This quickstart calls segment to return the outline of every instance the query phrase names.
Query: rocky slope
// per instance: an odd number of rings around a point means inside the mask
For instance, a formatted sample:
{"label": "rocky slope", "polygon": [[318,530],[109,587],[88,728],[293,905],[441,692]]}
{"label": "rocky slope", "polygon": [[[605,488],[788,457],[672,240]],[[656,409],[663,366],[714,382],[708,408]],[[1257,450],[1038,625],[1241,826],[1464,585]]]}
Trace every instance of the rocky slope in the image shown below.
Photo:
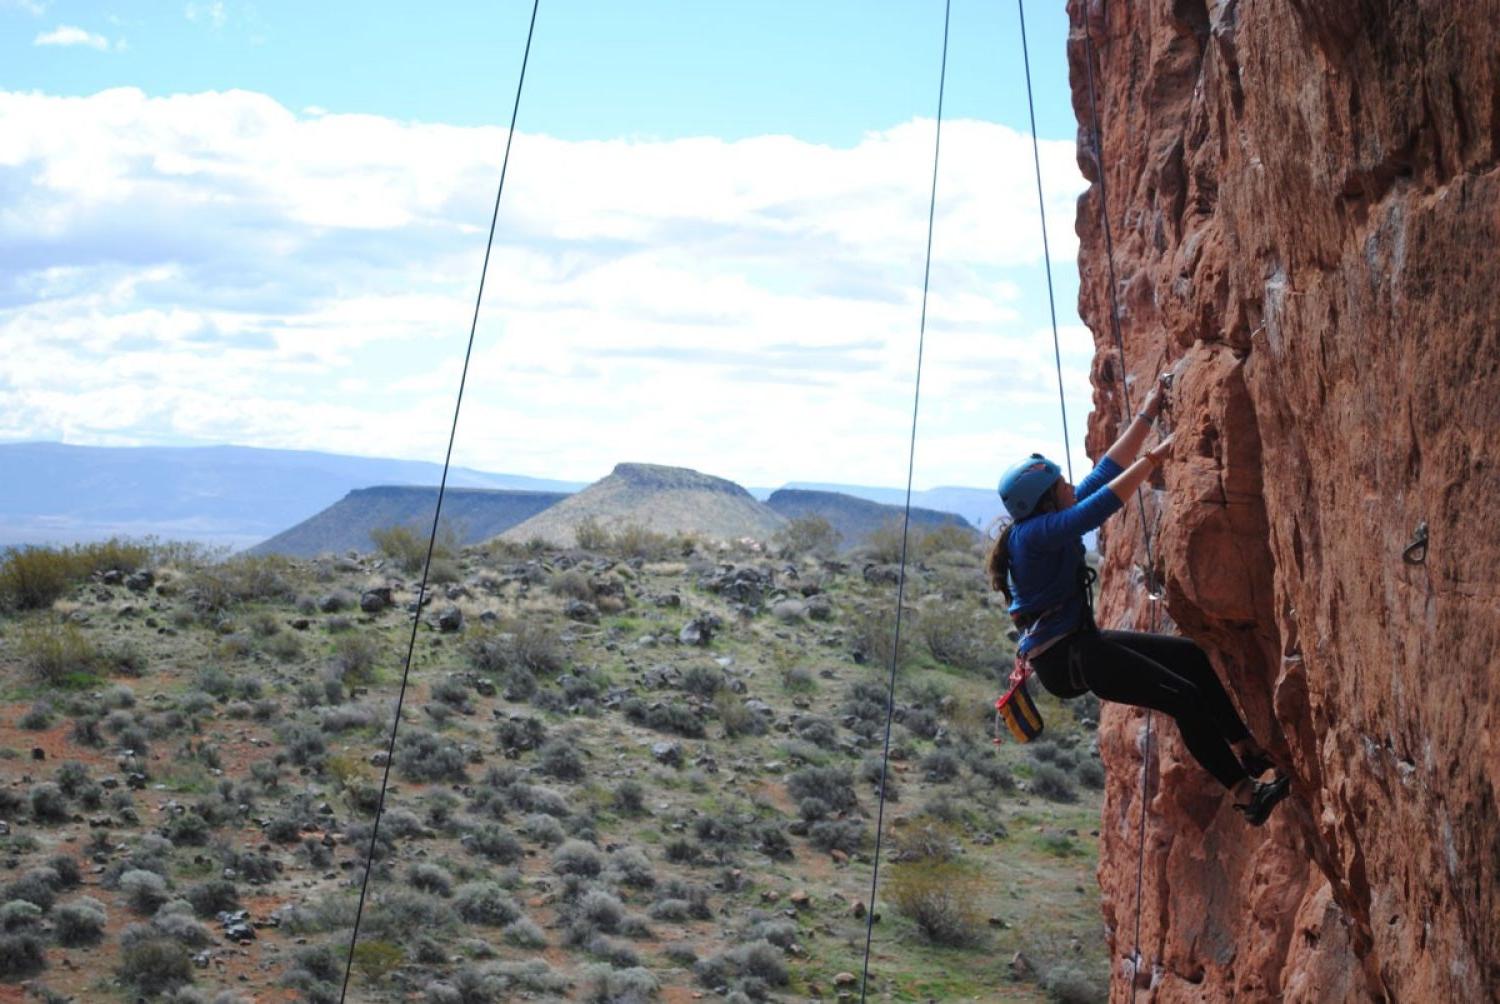
{"label": "rocky slope", "polygon": [[692,533],[711,539],[767,538],[784,524],[784,519],[733,482],[684,468],[638,463],[620,463],[610,475],[546,511],[504,532],[503,539],[519,543],[539,538],[559,547],[575,544],[577,526],[590,520],[609,530],[635,525],[657,533]]}
{"label": "rocky slope", "polygon": [[[1071,1],[1070,59],[1082,165],[1093,185],[1079,203],[1081,307],[1098,340],[1090,447],[1096,454],[1115,433],[1124,407],[1109,317],[1110,262],[1100,212],[1106,191],[1127,369],[1140,389],[1160,367],[1181,365],[1172,414],[1178,453],[1149,509],[1169,620],[1209,649],[1253,727],[1294,774],[1295,796],[1263,830],[1248,830],[1187,758],[1169,721],[1144,756],[1149,783],[1139,944],[1155,1000],[1492,1000],[1500,983],[1500,850],[1497,649],[1496,429],[1500,421],[1500,213],[1500,4],[1400,4],[1375,0],[1275,0],[1259,3],[1146,0],[1135,4]],[[1105,713],[1100,742],[1110,768],[1100,878],[1116,958],[1114,1000],[1127,1000],[1134,931],[1144,716],[1114,708]],[[1134,511],[1106,535],[1103,622],[1144,627],[1153,617],[1135,565],[1144,560],[1140,519]],[[1090,155],[1090,74],[1102,123],[1102,176]],[[1405,564],[1401,554],[1423,522],[1431,537],[1424,563]]]}

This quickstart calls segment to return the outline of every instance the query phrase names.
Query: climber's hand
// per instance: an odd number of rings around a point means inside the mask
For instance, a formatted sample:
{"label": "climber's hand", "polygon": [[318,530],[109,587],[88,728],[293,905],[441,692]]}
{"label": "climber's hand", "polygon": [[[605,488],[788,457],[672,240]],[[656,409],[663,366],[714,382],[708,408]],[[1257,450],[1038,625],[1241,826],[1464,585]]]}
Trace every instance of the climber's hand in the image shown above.
{"label": "climber's hand", "polygon": [[1169,435],[1145,453],[1154,466],[1159,467],[1171,456],[1174,436]]}
{"label": "climber's hand", "polygon": [[1164,372],[1160,376],[1143,403],[1140,414],[1148,420],[1154,420],[1168,404],[1167,397],[1172,381],[1172,373]]}

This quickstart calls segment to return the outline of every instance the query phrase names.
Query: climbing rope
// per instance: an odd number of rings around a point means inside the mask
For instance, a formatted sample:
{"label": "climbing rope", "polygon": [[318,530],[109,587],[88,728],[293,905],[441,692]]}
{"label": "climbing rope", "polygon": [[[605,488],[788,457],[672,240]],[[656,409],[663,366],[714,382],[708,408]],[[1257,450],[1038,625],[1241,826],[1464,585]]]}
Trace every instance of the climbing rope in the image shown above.
{"label": "climbing rope", "polygon": [[[1129,422],[1133,413],[1127,376],[1128,371],[1119,315],[1117,281],[1114,268],[1112,233],[1108,209],[1106,174],[1102,154],[1102,140],[1093,69],[1095,52],[1085,12],[1083,25],[1087,90],[1089,100],[1092,153],[1100,195],[1100,214],[1105,243],[1111,326],[1119,358],[1121,387],[1124,406],[1124,421]],[[1142,752],[1142,782],[1138,837],[1138,855],[1130,1001],[1136,1001],[1141,962],[1140,935],[1145,845],[1145,832],[1150,776],[1146,761],[1151,751],[1153,713],[1148,707],[1146,714],[1144,745]],[[1143,487],[1137,487],[1137,499],[1146,556],[1148,591],[1151,597],[1151,632],[1156,633],[1159,592],[1155,585],[1155,569],[1150,528],[1147,521]]]}
{"label": "climbing rope", "polygon": [[380,824],[383,813],[401,718],[423,606],[427,596],[427,587],[456,433],[494,239],[500,205],[540,0],[533,0],[533,4],[491,219],[485,251],[438,494],[412,620],[412,625],[385,760],[379,796],[369,840],[354,923],[350,938],[340,998],[342,1004],[347,996],[359,931],[367,896]]}
{"label": "climbing rope", "polygon": [[887,792],[896,677],[899,659],[916,439],[932,254],[934,224],[951,6],[951,0],[945,0],[942,48],[926,247],[911,425],[894,631],[890,661],[875,846],[860,986],[860,1001],[866,1002],[883,828],[883,818]]}
{"label": "climbing rope", "polygon": [[1070,483],[1074,481],[1063,379],[1053,278],[1050,263],[1050,246],[1047,232],[1045,204],[1040,167],[1038,134],[1036,121],[1023,0],[1017,0],[1031,134],[1045,272],[1063,433],[1065,463]]}

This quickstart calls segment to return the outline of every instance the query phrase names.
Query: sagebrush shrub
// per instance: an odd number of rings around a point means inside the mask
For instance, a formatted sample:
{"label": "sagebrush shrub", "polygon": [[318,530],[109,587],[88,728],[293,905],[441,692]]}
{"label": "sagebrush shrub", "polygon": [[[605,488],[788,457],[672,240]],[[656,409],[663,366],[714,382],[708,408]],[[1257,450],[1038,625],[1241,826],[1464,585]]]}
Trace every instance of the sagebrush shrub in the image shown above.
{"label": "sagebrush shrub", "polygon": [[810,798],[819,799],[835,811],[849,811],[857,806],[857,794],[852,773],[848,768],[808,766],[793,772],[787,776],[787,790],[793,798],[799,800]]}
{"label": "sagebrush shrub", "polygon": [[603,858],[592,845],[580,840],[568,840],[558,847],[552,858],[552,870],[559,875],[577,875],[590,878],[597,877],[603,869]]}
{"label": "sagebrush shrub", "polygon": [[925,938],[936,944],[952,947],[962,947],[975,944],[982,937],[985,922],[979,906],[973,874],[952,862],[926,860],[902,864],[891,870],[886,895],[900,913],[912,921]]}
{"label": "sagebrush shrub", "polygon": [[586,773],[586,765],[578,747],[576,737],[559,737],[545,743],[538,752],[538,769],[543,773],[561,780],[574,781],[582,779]]}
{"label": "sagebrush shrub", "polygon": [[487,823],[474,828],[463,836],[461,842],[469,851],[497,864],[508,865],[518,862],[524,855],[524,846],[511,832],[498,824]]}
{"label": "sagebrush shrub", "polygon": [[65,947],[78,947],[95,944],[102,940],[107,923],[107,914],[103,905],[90,897],[81,897],[73,901],[59,905],[52,911],[52,921],[58,942]]}
{"label": "sagebrush shrub", "polygon": [[166,879],[155,872],[139,869],[125,871],[119,878],[119,886],[130,908],[140,914],[149,916],[168,900]]}
{"label": "sagebrush shrub", "polygon": [[11,934],[0,934],[0,980],[11,982],[27,978],[43,970],[46,965],[45,948],[40,938],[34,933],[25,931]]}
{"label": "sagebrush shrub", "polygon": [[165,936],[149,936],[133,939],[121,952],[118,973],[122,981],[144,995],[151,996],[160,994],[191,983],[193,978],[193,967],[188,948]]}
{"label": "sagebrush shrub", "polygon": [[433,782],[440,781],[461,782],[467,778],[467,757],[457,744],[433,733],[419,730],[410,730],[401,735],[394,766],[406,780]]}
{"label": "sagebrush shrub", "polygon": [[57,823],[66,822],[69,818],[67,799],[59,785],[52,782],[44,782],[34,786],[29,793],[28,801],[32,817],[36,821],[46,823]]}
{"label": "sagebrush shrub", "polygon": [[54,869],[43,867],[38,867],[29,870],[21,876],[6,885],[0,893],[0,902],[20,900],[33,904],[44,912],[50,910],[55,902],[57,892],[62,886],[61,878]]}
{"label": "sagebrush shrub", "polygon": [[1072,783],[1067,774],[1059,767],[1050,763],[1039,763],[1034,768],[1030,787],[1033,792],[1052,801],[1068,803],[1076,801],[1077,795]]}
{"label": "sagebrush shrub", "polygon": [[503,887],[492,881],[477,881],[460,885],[454,894],[454,907],[461,918],[468,922],[496,926],[504,926],[512,923],[522,917],[522,911],[511,896]]}
{"label": "sagebrush shrub", "polygon": [[837,850],[846,854],[856,853],[864,843],[867,829],[861,821],[852,820],[825,820],[814,823],[809,829],[808,838],[813,845],[824,851],[832,851]]}

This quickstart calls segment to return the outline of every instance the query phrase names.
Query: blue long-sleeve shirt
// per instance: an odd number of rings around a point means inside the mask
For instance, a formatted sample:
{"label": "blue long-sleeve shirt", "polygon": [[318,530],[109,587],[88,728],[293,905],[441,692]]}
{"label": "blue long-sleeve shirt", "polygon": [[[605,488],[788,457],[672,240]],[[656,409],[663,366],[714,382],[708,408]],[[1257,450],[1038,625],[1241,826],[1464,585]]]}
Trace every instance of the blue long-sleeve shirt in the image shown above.
{"label": "blue long-sleeve shirt", "polygon": [[1010,615],[1042,616],[1022,638],[1018,649],[1025,654],[1079,627],[1083,617],[1083,596],[1079,584],[1079,570],[1086,552],[1081,537],[1101,524],[1124,505],[1106,486],[1124,470],[1106,455],[1075,488],[1076,504],[1064,510],[1037,515],[1018,522],[1011,528],[1009,543],[1012,602],[1009,608]]}

